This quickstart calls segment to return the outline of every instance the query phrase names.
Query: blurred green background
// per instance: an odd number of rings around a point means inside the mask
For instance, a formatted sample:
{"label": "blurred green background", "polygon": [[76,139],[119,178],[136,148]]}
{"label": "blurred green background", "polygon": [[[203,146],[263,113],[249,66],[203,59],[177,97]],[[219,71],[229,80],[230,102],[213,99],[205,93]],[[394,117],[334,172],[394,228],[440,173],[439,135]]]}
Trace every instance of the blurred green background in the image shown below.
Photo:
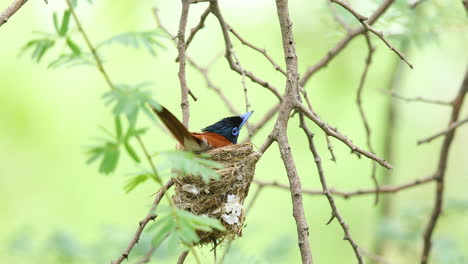
{"label": "blurred green background", "polygon": [[[99,73],[92,65],[48,70],[46,64],[67,47],[58,43],[39,65],[30,60],[30,52],[19,56],[21,47],[34,36],[36,30],[53,32],[52,13],[64,11],[65,2],[30,1],[0,29],[0,263],[107,263],[118,256],[127,245],[141,218],[146,214],[157,185],[150,181],[127,195],[123,189],[129,175],[139,170],[127,156],[122,158],[115,173],[106,176],[98,173],[96,164],[86,165],[86,150],[101,133],[98,126],[113,127],[111,108],[105,106],[101,97],[109,89]],[[415,10],[409,10],[405,1],[398,1],[375,26],[392,35],[389,39],[398,47],[409,42],[405,50],[408,58],[416,67],[412,70],[403,64],[398,79],[398,90],[405,95],[451,100],[459,88],[468,60],[468,39],[466,17],[460,1],[425,1]],[[434,198],[434,184],[429,184],[394,195],[392,217],[383,219],[378,216],[379,208],[373,205],[373,196],[357,197],[347,200],[336,198],[338,208],[349,225],[352,236],[359,245],[370,251],[374,250],[376,237],[389,243],[386,254],[393,263],[416,263],[422,246],[421,231],[427,222]],[[281,189],[265,188],[246,220],[243,237],[235,240],[226,263],[300,263],[296,231],[292,212],[290,194]],[[364,37],[354,39],[345,50],[324,69],[315,74],[306,86],[315,109],[323,119],[351,138],[354,143],[367,149],[364,130],[355,101],[356,92],[367,52]],[[391,177],[394,184],[430,175],[436,168],[441,140],[417,147],[416,141],[443,129],[448,121],[449,109],[442,106],[392,101],[396,108],[396,123],[391,161],[394,167],[389,176],[378,167],[378,178]],[[432,263],[468,263],[468,198],[466,194],[468,187],[468,127],[461,127],[457,132],[448,163],[445,210],[436,228]],[[147,52],[114,45],[102,49],[101,54],[112,80],[117,83],[155,82],[152,91],[155,99],[180,117],[180,90],[177,75],[176,50],[169,39],[161,39],[167,48],[156,48],[157,56],[152,58]],[[91,4],[80,0],[77,11],[92,42],[97,43],[123,32],[151,30],[156,26],[150,8],[158,6],[163,23],[175,35],[180,13],[180,1],[95,1]],[[325,1],[291,1],[290,6],[301,72],[319,60],[345,33],[333,20]],[[226,19],[243,37],[268,51],[283,66],[281,39],[274,2],[265,0],[219,1]],[[383,155],[386,138],[390,98],[378,90],[388,88],[399,59],[374,35],[371,40],[377,48],[363,95],[363,103],[371,125],[376,153]],[[354,254],[349,244],[343,240],[342,230],[337,221],[325,225],[330,216],[330,208],[324,196],[303,196],[315,263],[355,263]],[[324,136],[316,126],[310,124],[315,133],[329,186],[342,190],[372,188],[370,161],[350,154],[348,147],[333,139],[337,163],[330,161]],[[216,94],[207,88],[202,75],[187,65],[188,85],[200,100],[191,103],[190,129],[196,131],[230,114]],[[308,189],[321,189],[315,167],[296,117],[290,121],[288,133],[303,186]],[[187,53],[203,66],[224,52],[219,23],[210,15],[205,27],[195,38]],[[230,70],[224,58],[219,58],[209,74],[241,112],[246,108],[240,76]],[[235,49],[244,67],[283,90],[284,80],[263,57],[234,40]],[[276,145],[272,146],[257,165],[256,179],[288,182]],[[256,123],[278,99],[262,87],[248,81],[250,103],[255,112],[249,122]],[[152,152],[173,149],[176,142],[142,114],[138,124],[151,128],[143,137]],[[163,244],[151,259],[156,263],[174,263],[177,255]],[[144,232],[143,240],[132,252],[129,262],[134,264],[149,246],[151,235]],[[188,29],[195,25],[206,3],[191,6]],[[364,14],[370,14],[380,2],[360,1],[352,4]],[[271,121],[251,141],[258,147],[273,126]],[[198,251],[203,263],[213,263],[210,248],[205,246]],[[84,42],[72,22],[73,38],[84,48]],[[353,26],[359,25],[344,10],[337,10]],[[0,10],[6,8],[12,1],[0,0]],[[461,117],[466,116],[468,108],[465,104]],[[194,263],[190,255],[186,263]]]}

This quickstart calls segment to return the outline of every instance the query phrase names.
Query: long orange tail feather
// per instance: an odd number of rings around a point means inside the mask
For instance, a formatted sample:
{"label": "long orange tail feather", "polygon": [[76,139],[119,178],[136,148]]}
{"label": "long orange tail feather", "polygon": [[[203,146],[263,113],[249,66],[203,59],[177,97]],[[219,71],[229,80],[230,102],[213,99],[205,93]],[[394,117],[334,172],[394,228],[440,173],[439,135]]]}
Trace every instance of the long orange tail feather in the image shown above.
{"label": "long orange tail feather", "polygon": [[200,140],[192,135],[182,123],[168,110],[164,107],[161,106],[162,109],[159,111],[153,107],[151,107],[153,111],[159,118],[164,124],[179,143],[187,150],[196,151],[202,148]]}

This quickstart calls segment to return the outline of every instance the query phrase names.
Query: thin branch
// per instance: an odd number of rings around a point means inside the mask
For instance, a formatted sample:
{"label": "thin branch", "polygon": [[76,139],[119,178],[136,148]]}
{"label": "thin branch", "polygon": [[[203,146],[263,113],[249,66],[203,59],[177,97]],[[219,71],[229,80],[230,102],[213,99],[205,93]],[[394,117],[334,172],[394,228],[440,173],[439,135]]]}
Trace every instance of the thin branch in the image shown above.
{"label": "thin branch", "polygon": [[179,61],[179,71],[178,75],[181,88],[181,106],[183,117],[183,123],[188,129],[189,121],[189,112],[188,89],[185,70],[186,61],[185,60],[185,51],[186,47],[185,42],[185,33],[190,5],[190,0],[182,0],[182,7],[179,26],[177,37],[177,46],[179,57],[178,55]]}
{"label": "thin branch", "polygon": [[[156,8],[153,8],[153,15],[156,21],[156,24],[169,36],[170,36],[177,48],[177,41],[175,41],[176,37],[177,36],[173,36],[166,28],[162,26],[158,13],[160,11]],[[188,93],[192,98],[195,101],[199,100],[189,88]],[[178,56],[176,60],[178,63]],[[186,55],[186,57],[188,61],[188,57]]]}
{"label": "thin branch", "polygon": [[70,0],[66,0],[68,6],[70,10],[76,24],[88,48],[91,52],[96,63],[98,69],[101,73],[105,79],[109,87],[113,90],[116,89],[114,85],[111,81],[107,71],[105,71],[102,60],[101,59],[98,55],[96,49],[92,44],[88,36],[84,30],[78,17]]}
{"label": "thin branch", "polygon": [[1,14],[0,12],[0,25],[1,27],[4,23],[8,22],[9,18],[17,12],[28,0],[16,0],[5,9]]}
{"label": "thin branch", "polygon": [[371,32],[375,35],[379,37],[388,47],[388,48],[399,56],[401,60],[405,61],[410,68],[413,69],[413,65],[406,59],[406,56],[393,46],[384,36],[382,31],[379,31],[374,28],[368,23],[367,22],[368,18],[362,15],[355,10],[347,3],[343,1],[339,0],[329,0],[332,2],[337,4],[341,6],[347,10],[354,16],[358,19],[359,22],[363,25],[366,30]]}
{"label": "thin branch", "polygon": [[366,256],[371,259],[376,263],[383,264],[390,264],[392,263],[382,257],[366,250],[361,247],[360,246],[359,251],[360,251],[362,255]]}
{"label": "thin branch", "polygon": [[447,106],[451,106],[452,104],[452,102],[437,100],[424,98],[419,96],[417,97],[406,97],[401,95],[395,91],[389,90],[391,91],[385,90],[379,90],[383,93],[391,95],[394,98],[402,100],[408,102],[413,102],[428,103],[438,105]]}
{"label": "thin branch", "polygon": [[349,226],[345,222],[343,218],[340,214],[336,206],[335,201],[328,188],[324,174],[324,171],[321,163],[321,159],[313,141],[314,136],[305,123],[303,113],[300,113],[300,126],[303,130],[307,137],[309,145],[309,148],[313,155],[317,170],[319,176],[323,191],[323,193],[326,197],[330,205],[332,212],[332,217],[327,224],[329,224],[333,218],[337,219],[343,230],[344,234],[344,240],[348,241],[352,247],[354,251],[359,264],[363,263],[362,255],[359,251],[359,248],[357,244],[353,239],[349,231]]}
{"label": "thin branch", "polygon": [[245,70],[242,66],[239,58],[233,49],[232,48],[230,52],[235,61],[236,65],[240,68],[242,78],[241,81],[243,88],[244,92],[245,104],[246,108],[246,112],[248,112],[250,105],[248,97],[248,93],[246,81],[245,76],[246,78]]}
{"label": "thin branch", "polygon": [[330,127],[316,115],[307,108],[302,104],[296,101],[296,107],[306,115],[310,119],[320,127],[326,134],[335,138],[339,140],[345,144],[350,148],[352,152],[359,153],[375,161],[384,167],[388,169],[392,169],[394,167],[389,163],[384,159],[379,157],[371,152],[365,150],[360,148],[353,143],[344,135],[338,132]]}
{"label": "thin branch", "polygon": [[[429,258],[432,245],[432,235],[442,210],[444,192],[445,188],[444,184],[445,180],[447,163],[449,152],[456,130],[452,130],[447,133],[446,134],[441,148],[437,171],[436,172],[437,177],[436,194],[434,202],[434,205],[431,216],[424,232],[423,239],[423,248],[421,258],[421,264],[425,264],[428,263]],[[468,92],[468,69],[467,67],[462,84],[458,93],[453,101],[453,106],[451,115],[449,125],[457,122],[465,97]]]}
{"label": "thin branch", "polygon": [[331,155],[331,161],[336,162],[336,158],[334,154],[333,147],[331,143],[330,138],[328,135],[325,135],[325,136],[327,143],[327,147]]}
{"label": "thin branch", "polygon": [[177,261],[177,264],[183,264],[185,260],[189,253],[189,251],[186,251],[182,252]]}
{"label": "thin branch", "polygon": [[450,124],[448,128],[435,134],[434,135],[424,139],[418,141],[417,144],[419,145],[424,143],[428,143],[437,138],[441,136],[445,135],[460,126],[468,122],[468,117],[464,119],[451,124]]}
{"label": "thin branch", "polygon": [[424,2],[426,1],[424,0],[414,0],[409,3],[410,8],[414,8],[413,9],[415,8]]}
{"label": "thin branch", "polygon": [[[380,186],[378,190],[374,188],[370,189],[365,189],[353,191],[348,191],[336,190],[332,188],[329,189],[329,192],[333,195],[341,197],[345,199],[351,198],[355,196],[361,196],[373,194],[377,192],[381,194],[390,194],[397,193],[401,191],[410,189],[414,187],[420,186],[433,181],[438,177],[435,175],[430,176],[414,180],[407,183],[396,185]],[[289,186],[285,184],[280,183],[276,181],[265,181],[254,179],[253,182],[259,186],[270,187],[275,187],[286,190],[289,190]],[[321,190],[304,189],[302,193],[309,195],[323,195],[323,191]]]}
{"label": "thin branch", "polygon": [[136,264],[142,264],[150,262],[152,256],[156,250],[157,248],[153,245],[152,244],[150,248],[147,252]]}
{"label": "thin branch", "polygon": [[280,107],[280,104],[276,104],[278,105],[275,105],[271,108],[270,109],[261,120],[250,129],[250,133],[248,137],[243,141],[245,142],[250,141],[265,124],[273,118],[273,117],[278,111]]}
{"label": "thin branch", "polygon": [[[338,42],[334,47],[327,52],[327,54],[314,65],[310,66],[303,75],[299,82],[300,86],[304,87],[312,75],[319,70],[328,65],[328,63],[342,51],[350,42],[352,40],[357,36],[365,32],[367,30],[363,27],[359,27],[346,35],[343,39]],[[387,9],[391,6],[395,0],[385,0],[369,18],[367,22],[371,26],[380,16],[384,14]]]}
{"label": "thin branch", "polygon": [[266,49],[262,49],[256,46],[250,42],[246,40],[236,31],[228,24],[227,25],[227,26],[230,32],[244,45],[249,47],[254,50],[255,50],[260,53],[273,65],[274,69],[280,72],[284,75],[286,75],[286,71],[274,61],[272,57],[267,53]]}
{"label": "thin branch", "polygon": [[112,264],[120,264],[123,260],[127,259],[133,247],[137,244],[144,229],[149,222],[154,220],[158,216],[154,212],[156,209],[162,198],[165,194],[168,189],[173,185],[173,181],[169,180],[157,193],[156,196],[148,213],[139,223],[139,225],[132,239],[127,247],[116,261],[113,261]]}
{"label": "thin branch", "polygon": [[327,4],[329,9],[332,14],[333,17],[335,21],[343,27],[348,34],[349,34],[352,32],[352,28],[344,21],[342,17],[339,16],[336,10],[332,4],[331,1],[327,1]]}
{"label": "thin branch", "polygon": [[251,72],[244,69],[244,71],[236,64],[233,58],[232,54],[233,46],[229,35],[229,31],[228,26],[223,17],[221,12],[217,1],[211,1],[210,4],[211,10],[218,20],[223,34],[225,46],[225,56],[228,62],[231,69],[241,75],[244,73],[251,81],[256,83],[269,90],[281,101],[282,97],[277,88],[265,80],[261,79]]}
{"label": "thin branch", "polygon": [[[186,42],[185,49],[187,50],[190,44],[198,31],[204,28],[206,19],[210,13],[210,7],[208,7],[202,14],[200,17],[199,23],[194,27],[190,30],[190,34],[187,39]],[[176,59],[176,62],[180,61],[179,60],[178,56]]]}
{"label": "thin branch", "polygon": [[[361,76],[357,92],[357,96],[356,101],[363,124],[365,129],[367,146],[370,152],[374,153],[375,152],[372,145],[371,134],[371,129],[364,110],[362,103],[362,94],[364,86],[372,60],[373,52],[374,54],[375,49],[372,45],[368,32],[365,32],[364,34],[366,42],[368,49],[368,54],[366,58],[365,63],[364,69]],[[380,189],[378,181],[376,177],[376,168],[377,170],[376,164],[372,161],[371,175],[371,179],[373,180],[376,190]],[[377,205],[379,200],[379,192],[376,192],[374,204]]]}

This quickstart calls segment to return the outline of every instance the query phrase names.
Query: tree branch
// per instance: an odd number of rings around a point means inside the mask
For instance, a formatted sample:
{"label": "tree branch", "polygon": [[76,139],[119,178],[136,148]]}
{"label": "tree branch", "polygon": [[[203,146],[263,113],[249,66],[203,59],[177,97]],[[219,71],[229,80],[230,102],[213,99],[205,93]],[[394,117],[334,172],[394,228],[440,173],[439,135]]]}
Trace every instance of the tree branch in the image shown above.
{"label": "tree branch", "polygon": [[281,101],[282,97],[277,88],[272,85],[268,82],[262,79],[261,79],[251,72],[246,70],[242,71],[241,67],[235,63],[232,54],[233,46],[229,35],[229,31],[228,26],[224,19],[220,10],[219,5],[217,0],[210,1],[211,10],[218,20],[223,34],[225,46],[225,56],[228,62],[231,69],[241,75],[244,73],[251,81],[256,83],[269,90]]}
{"label": "tree branch", "polygon": [[[368,32],[365,32],[364,34],[366,42],[368,49],[368,54],[365,61],[365,66],[361,76],[357,92],[357,96],[356,101],[363,124],[365,129],[367,146],[370,152],[374,153],[375,152],[373,148],[371,137],[371,129],[364,110],[362,103],[362,94],[364,86],[369,69],[372,62],[372,57],[375,49],[372,45]],[[377,169],[376,165],[373,161],[371,165],[372,166],[371,171],[371,179],[373,180],[376,190],[380,189],[378,181],[376,177],[376,169]],[[376,192],[374,204],[377,205],[379,198],[379,192]]]}
{"label": "tree branch", "polygon": [[468,117],[464,119],[451,124],[450,124],[448,128],[435,134],[434,135],[424,139],[418,141],[417,144],[419,145],[424,143],[428,143],[435,139],[452,131],[458,127],[468,122]]}
{"label": "tree branch", "polygon": [[229,30],[243,45],[247,46],[256,51],[260,53],[273,65],[274,69],[280,72],[284,75],[286,76],[286,71],[274,61],[272,57],[267,53],[266,49],[262,49],[249,42],[246,40],[236,31],[228,24],[227,25],[227,26]]}
{"label": "tree branch", "polygon": [[189,90],[187,85],[185,69],[186,62],[185,59],[185,48],[186,50],[185,41],[185,33],[190,5],[190,0],[182,0],[182,8],[177,38],[178,39],[177,44],[179,64],[179,73],[178,73],[181,89],[181,106],[183,117],[183,123],[188,129],[189,123],[189,109],[188,92]]}
{"label": "tree branch", "polygon": [[392,170],[393,166],[383,159],[370,152],[360,148],[353,143],[344,135],[333,129],[316,115],[312,112],[309,109],[299,102],[296,102],[296,107],[301,111],[310,119],[320,127],[326,134],[331,136],[339,140],[348,146],[351,150],[353,152],[361,154],[375,161],[384,167]]}
{"label": "tree branch", "polygon": [[0,26],[1,26],[7,22],[8,22],[9,18],[17,12],[28,0],[16,0],[5,9],[1,14],[0,12]]}
{"label": "tree branch", "polygon": [[389,90],[391,91],[385,90],[379,90],[383,93],[391,95],[394,98],[402,100],[408,102],[415,102],[428,103],[438,105],[447,106],[451,106],[452,104],[452,102],[437,100],[424,98],[419,96],[417,97],[405,97],[399,94],[395,91]]}
{"label": "tree branch", "polygon": [[390,42],[384,37],[383,32],[379,31],[374,28],[368,23],[365,21],[369,19],[368,18],[362,15],[352,8],[351,7],[350,5],[343,1],[339,0],[329,0],[332,2],[337,4],[341,6],[347,10],[354,16],[358,19],[359,22],[363,25],[366,30],[371,32],[375,35],[379,37],[388,47],[388,48],[399,56],[401,60],[405,61],[412,70],[413,66],[408,60],[407,60],[404,54],[399,51],[399,50],[392,46]]}
{"label": "tree branch", "polygon": [[[436,194],[434,202],[434,206],[432,212],[431,217],[425,229],[423,237],[424,240],[421,258],[421,264],[427,264],[429,258],[432,245],[432,236],[439,217],[442,211],[443,199],[445,184],[445,175],[449,153],[449,152],[456,130],[450,130],[445,136],[440,152],[438,167],[436,173],[437,177]],[[457,122],[465,97],[468,92],[468,69],[467,67],[462,84],[458,93],[453,101],[453,106],[449,124]]]}
{"label": "tree branch", "polygon": [[330,205],[332,212],[332,216],[327,225],[335,218],[337,219],[342,228],[344,232],[344,240],[348,241],[352,247],[354,251],[359,264],[363,264],[363,260],[359,250],[358,246],[353,239],[350,234],[348,225],[345,223],[343,218],[340,214],[336,206],[335,201],[328,188],[324,174],[324,171],[321,163],[321,159],[315,146],[313,140],[314,136],[305,123],[303,113],[300,113],[300,126],[303,130],[307,137],[309,144],[309,148],[312,152],[321,184],[322,185],[323,193],[326,197]]}
{"label": "tree branch", "polygon": [[[307,82],[313,74],[319,70],[324,67],[349,44],[349,42],[359,35],[365,32],[367,30],[363,27],[358,27],[360,28],[355,29],[349,33],[341,40],[331,49],[327,53],[323,58],[314,65],[310,66],[303,75],[299,82],[300,86],[304,87]],[[368,24],[371,25],[386,11],[395,0],[385,0],[369,18],[367,21]]]}
{"label": "tree branch", "polygon": [[[362,196],[371,194],[375,194],[377,191],[381,194],[390,194],[397,193],[404,190],[410,189],[414,187],[421,186],[424,184],[434,181],[437,177],[436,175],[426,177],[422,178],[410,181],[410,182],[398,185],[380,186],[378,190],[374,188],[370,189],[365,189],[353,191],[348,191],[336,190],[332,188],[329,189],[329,192],[333,195],[341,197],[345,199],[351,198],[355,196]],[[254,179],[253,182],[258,185],[265,187],[275,187],[286,190],[289,190],[289,186],[285,184],[280,183],[276,181],[265,181]],[[304,189],[302,193],[309,195],[323,195],[323,191],[321,190]]]}
{"label": "tree branch", "polygon": [[139,225],[132,239],[127,247],[116,261],[113,261],[112,264],[120,264],[123,260],[127,259],[133,247],[137,244],[144,229],[149,222],[154,220],[158,216],[154,212],[162,198],[165,194],[168,189],[173,185],[173,181],[169,180],[157,193],[156,196],[148,213],[139,223]]}
{"label": "tree branch", "polygon": [[294,106],[295,101],[299,95],[299,82],[298,64],[293,34],[292,23],[289,16],[288,0],[276,0],[277,13],[280,25],[287,72],[286,93],[282,101],[276,123],[271,135],[277,140],[282,160],[286,169],[290,187],[291,198],[293,203],[293,213],[296,223],[299,247],[303,264],[309,264],[313,262],[309,242],[309,230],[305,216],[302,198],[302,189],[300,180],[291,151],[287,135],[287,127],[290,114]]}

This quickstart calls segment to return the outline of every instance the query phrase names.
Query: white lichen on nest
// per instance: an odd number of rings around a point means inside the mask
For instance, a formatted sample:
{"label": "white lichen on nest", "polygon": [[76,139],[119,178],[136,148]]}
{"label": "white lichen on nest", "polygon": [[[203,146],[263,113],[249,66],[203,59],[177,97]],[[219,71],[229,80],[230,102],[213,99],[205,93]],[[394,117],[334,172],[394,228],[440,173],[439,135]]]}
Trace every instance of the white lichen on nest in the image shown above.
{"label": "white lichen on nest", "polygon": [[254,152],[251,143],[245,143],[211,150],[207,152],[211,157],[209,159],[220,163],[224,167],[216,170],[221,177],[217,180],[212,180],[207,184],[198,176],[187,175],[187,176],[175,178],[175,194],[173,198],[175,205],[180,208],[198,215],[206,215],[215,219],[219,219],[226,229],[225,231],[202,232],[202,231],[197,232],[200,237],[200,244],[208,243],[214,240],[219,240],[227,236],[234,238],[242,234],[242,229],[245,219],[243,209],[243,203],[248,193],[249,188],[254,175],[255,165],[260,155]]}
{"label": "white lichen on nest", "polygon": [[240,199],[236,195],[232,195],[228,194],[227,201],[224,205],[224,209],[225,213],[221,215],[222,219],[228,224],[231,225],[236,224],[240,225],[240,219],[243,208],[243,204],[240,204]]}

